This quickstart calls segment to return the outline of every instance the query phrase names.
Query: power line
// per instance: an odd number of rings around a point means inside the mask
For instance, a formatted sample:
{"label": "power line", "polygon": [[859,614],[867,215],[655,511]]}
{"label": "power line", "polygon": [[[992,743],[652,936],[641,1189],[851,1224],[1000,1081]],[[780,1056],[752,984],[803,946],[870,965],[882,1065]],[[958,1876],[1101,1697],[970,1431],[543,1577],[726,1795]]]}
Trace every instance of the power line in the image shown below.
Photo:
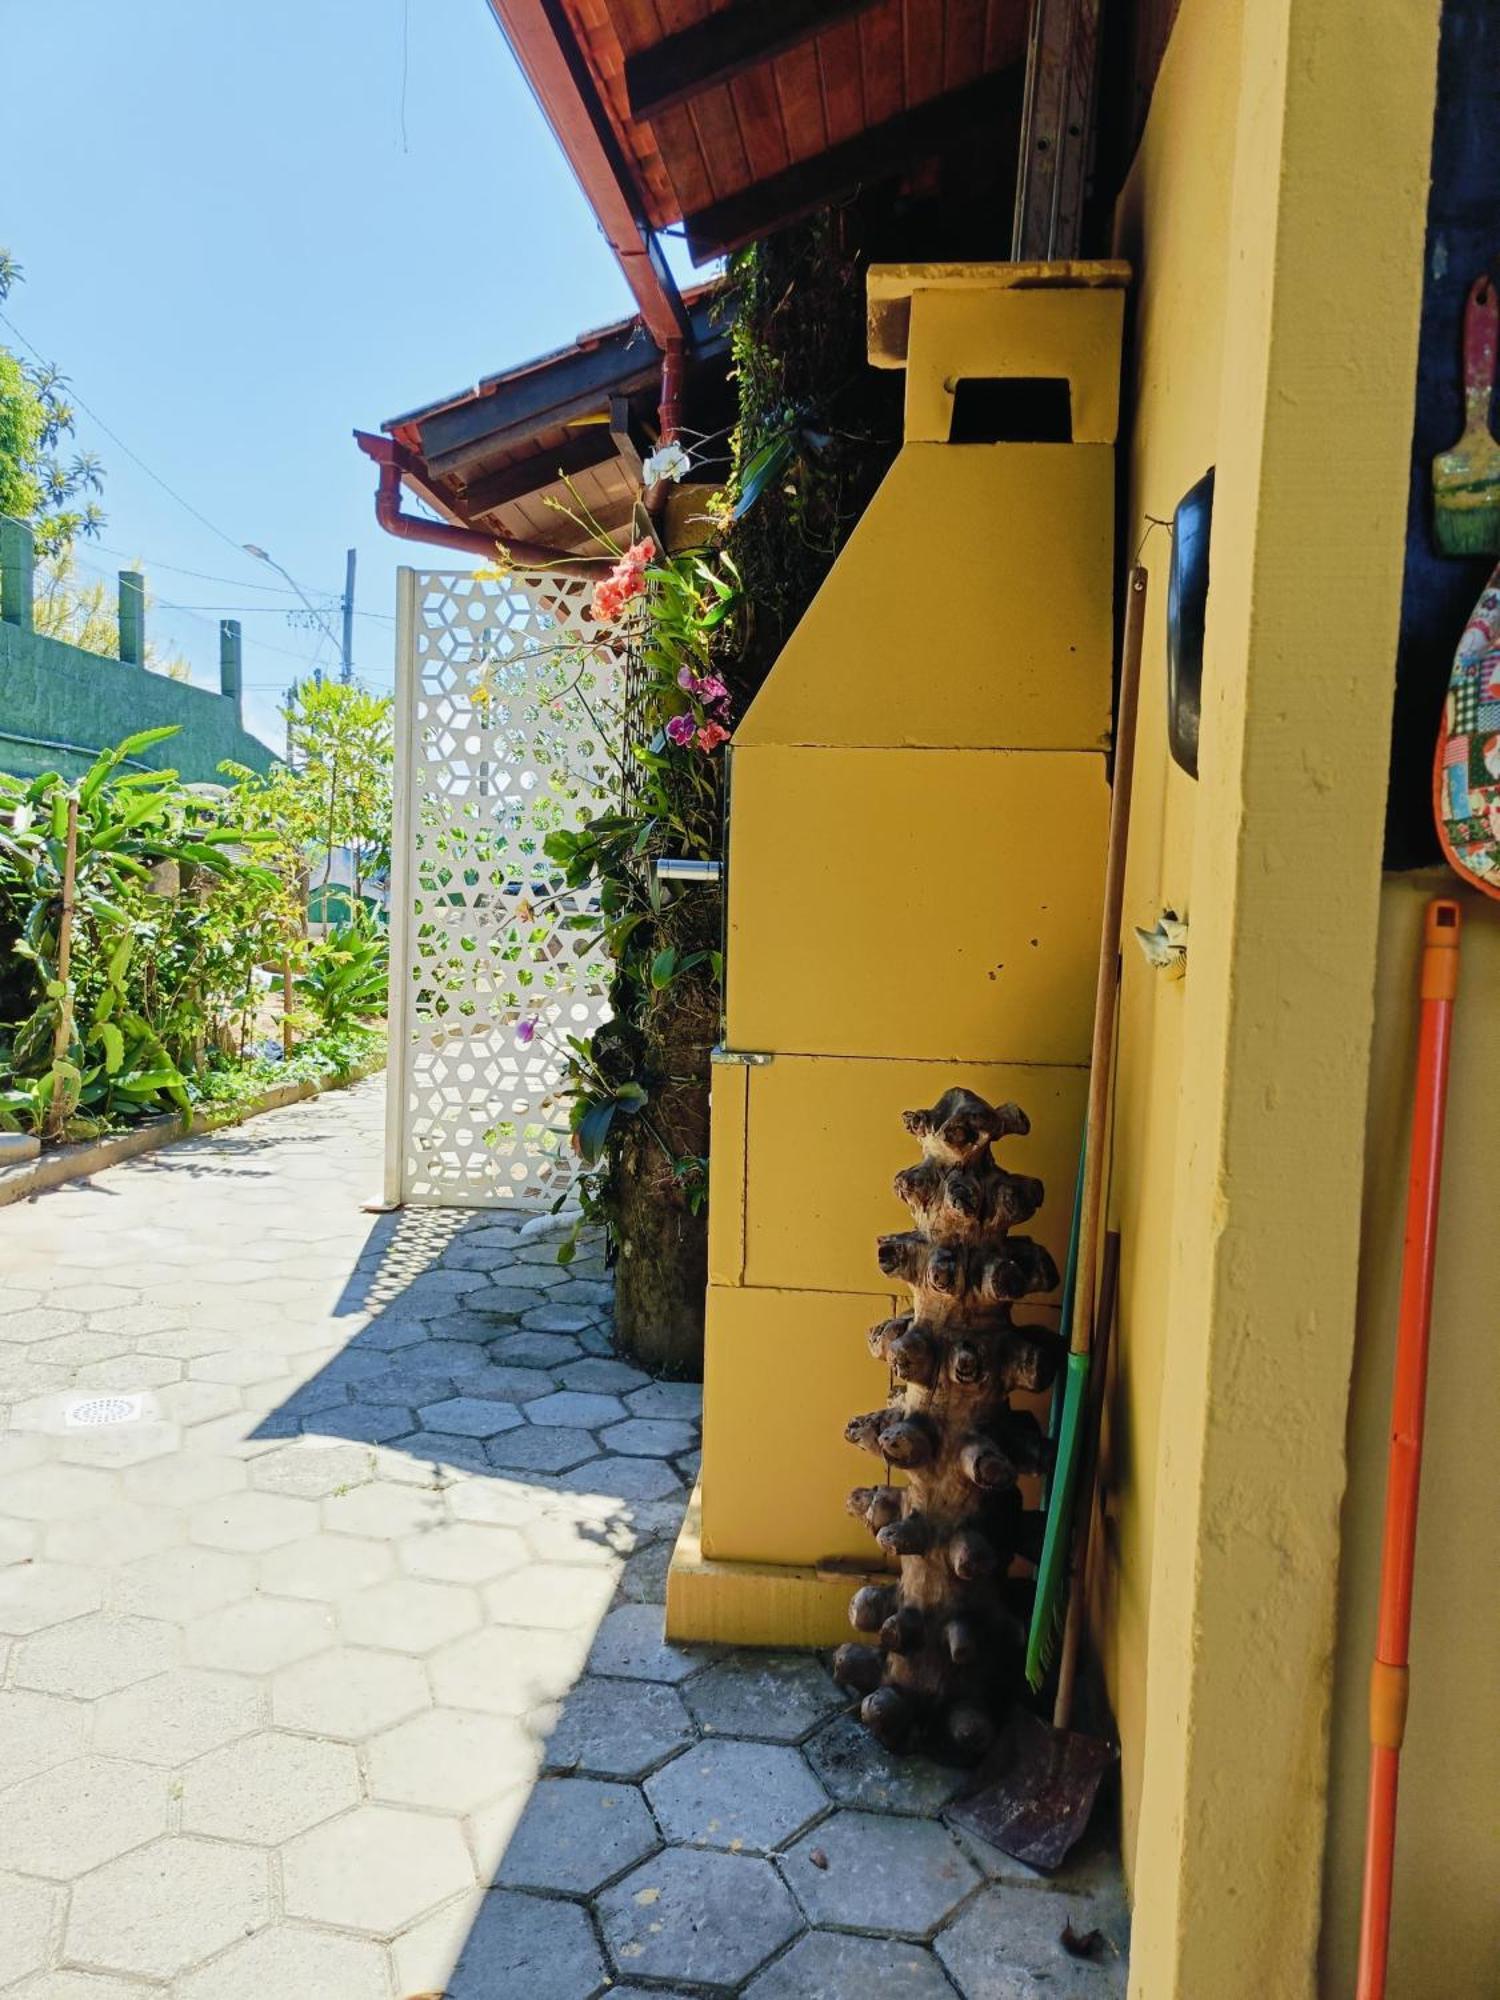
{"label": "power line", "polygon": [[[200,572],[154,558],[114,548],[97,541],[90,541],[91,548],[141,563],[148,574],[160,570],[201,580],[222,583],[240,590],[291,596],[298,594],[290,587],[253,584],[211,573]],[[229,604],[178,608],[249,614],[284,615],[290,607]],[[356,608],[352,615],[394,625],[394,615]],[[324,591],[313,591],[311,597],[326,599],[325,609],[331,610],[341,602],[337,594]],[[110,574],[75,553],[73,558],[102,577]]]}
{"label": "power line", "polygon": [[[199,510],[158,474],[115,432],[69,383],[68,397],[85,411],[102,432],[156,484],[212,533],[238,552],[243,546]],[[49,366],[44,357],[6,314],[0,311],[0,324],[4,324],[43,368]]]}

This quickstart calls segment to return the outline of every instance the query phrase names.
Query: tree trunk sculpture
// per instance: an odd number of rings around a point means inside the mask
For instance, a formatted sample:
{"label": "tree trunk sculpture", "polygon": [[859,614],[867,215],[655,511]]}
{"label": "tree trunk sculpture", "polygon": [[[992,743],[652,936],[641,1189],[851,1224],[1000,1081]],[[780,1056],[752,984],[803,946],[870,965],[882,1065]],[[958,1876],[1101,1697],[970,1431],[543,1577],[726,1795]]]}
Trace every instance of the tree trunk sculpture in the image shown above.
{"label": "tree trunk sculpture", "polygon": [[[1044,1198],[1040,1180],[1003,1171],[992,1157],[991,1142],[1029,1131],[1029,1120],[1014,1103],[993,1107],[968,1090],[953,1089],[929,1109],[904,1113],[905,1128],[922,1142],[924,1159],[896,1177],[895,1190],[918,1226],[878,1240],[880,1268],[910,1284],[913,1311],[872,1328],[869,1346],[892,1370],[889,1406],[851,1420],[844,1435],[886,1462],[885,1484],[854,1489],[848,1505],[899,1563],[899,1581],[861,1588],[850,1603],[851,1624],[876,1642],[846,1644],[834,1658],[839,1683],[862,1694],[861,1718],[888,1749],[924,1748],[961,1761],[977,1761],[993,1739],[999,1709],[1017,1687],[1025,1631],[1015,1586],[1006,1585],[1014,1557],[1038,1558],[1043,1516],[1024,1509],[1017,1479],[1044,1467],[1051,1447],[1033,1414],[1009,1407],[1011,1392],[1046,1390],[1061,1360],[1061,1337],[1047,1327],[1013,1323],[1012,1302],[1058,1286],[1056,1265],[1042,1245],[1009,1231],[1033,1216]],[[904,1488],[888,1483],[891,1465],[906,1473]]]}

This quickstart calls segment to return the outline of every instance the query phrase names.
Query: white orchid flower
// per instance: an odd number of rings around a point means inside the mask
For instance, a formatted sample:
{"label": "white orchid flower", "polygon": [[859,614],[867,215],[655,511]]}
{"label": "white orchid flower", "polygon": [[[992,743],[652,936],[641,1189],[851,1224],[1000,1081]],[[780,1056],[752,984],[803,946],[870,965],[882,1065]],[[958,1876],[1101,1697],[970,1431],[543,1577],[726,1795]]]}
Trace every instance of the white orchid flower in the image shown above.
{"label": "white orchid flower", "polygon": [[644,487],[649,490],[663,480],[680,481],[691,468],[690,455],[679,442],[673,440],[658,447],[643,463],[642,474]]}

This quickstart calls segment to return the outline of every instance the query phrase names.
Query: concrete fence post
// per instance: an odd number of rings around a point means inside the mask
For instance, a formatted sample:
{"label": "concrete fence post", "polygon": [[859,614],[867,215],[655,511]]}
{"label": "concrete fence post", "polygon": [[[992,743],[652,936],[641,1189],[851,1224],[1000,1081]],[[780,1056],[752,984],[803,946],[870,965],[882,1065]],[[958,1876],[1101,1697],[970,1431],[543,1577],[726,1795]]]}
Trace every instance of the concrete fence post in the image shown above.
{"label": "concrete fence post", "polygon": [[145,578],[140,572],[122,570],[118,575],[118,616],[119,656],[122,663],[137,666],[145,665]]}
{"label": "concrete fence post", "polygon": [[219,669],[221,694],[234,703],[237,716],[241,713],[242,689],[242,640],[240,622],[235,619],[221,619],[219,623]]}
{"label": "concrete fence post", "polygon": [[33,630],[34,544],[31,529],[27,524],[7,516],[0,516],[0,619],[25,631]]}

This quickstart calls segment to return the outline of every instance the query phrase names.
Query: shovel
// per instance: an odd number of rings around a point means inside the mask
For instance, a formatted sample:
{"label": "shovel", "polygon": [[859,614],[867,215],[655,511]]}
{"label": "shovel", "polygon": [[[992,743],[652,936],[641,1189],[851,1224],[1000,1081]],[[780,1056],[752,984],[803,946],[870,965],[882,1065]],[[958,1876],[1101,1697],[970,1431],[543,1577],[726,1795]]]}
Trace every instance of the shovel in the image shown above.
{"label": "shovel", "polygon": [[953,1807],[951,1818],[1012,1857],[1045,1873],[1057,1869],[1087,1828],[1103,1777],[1118,1759],[1115,1744],[1070,1729],[1095,1517],[1095,1481],[1104,1386],[1118,1280],[1120,1236],[1111,1231],[1105,1239],[1101,1268],[1096,1338],[1078,1489],[1081,1499],[1073,1534],[1073,1562],[1052,1727],[1026,1708],[1016,1709],[996,1749],[996,1781]]}

